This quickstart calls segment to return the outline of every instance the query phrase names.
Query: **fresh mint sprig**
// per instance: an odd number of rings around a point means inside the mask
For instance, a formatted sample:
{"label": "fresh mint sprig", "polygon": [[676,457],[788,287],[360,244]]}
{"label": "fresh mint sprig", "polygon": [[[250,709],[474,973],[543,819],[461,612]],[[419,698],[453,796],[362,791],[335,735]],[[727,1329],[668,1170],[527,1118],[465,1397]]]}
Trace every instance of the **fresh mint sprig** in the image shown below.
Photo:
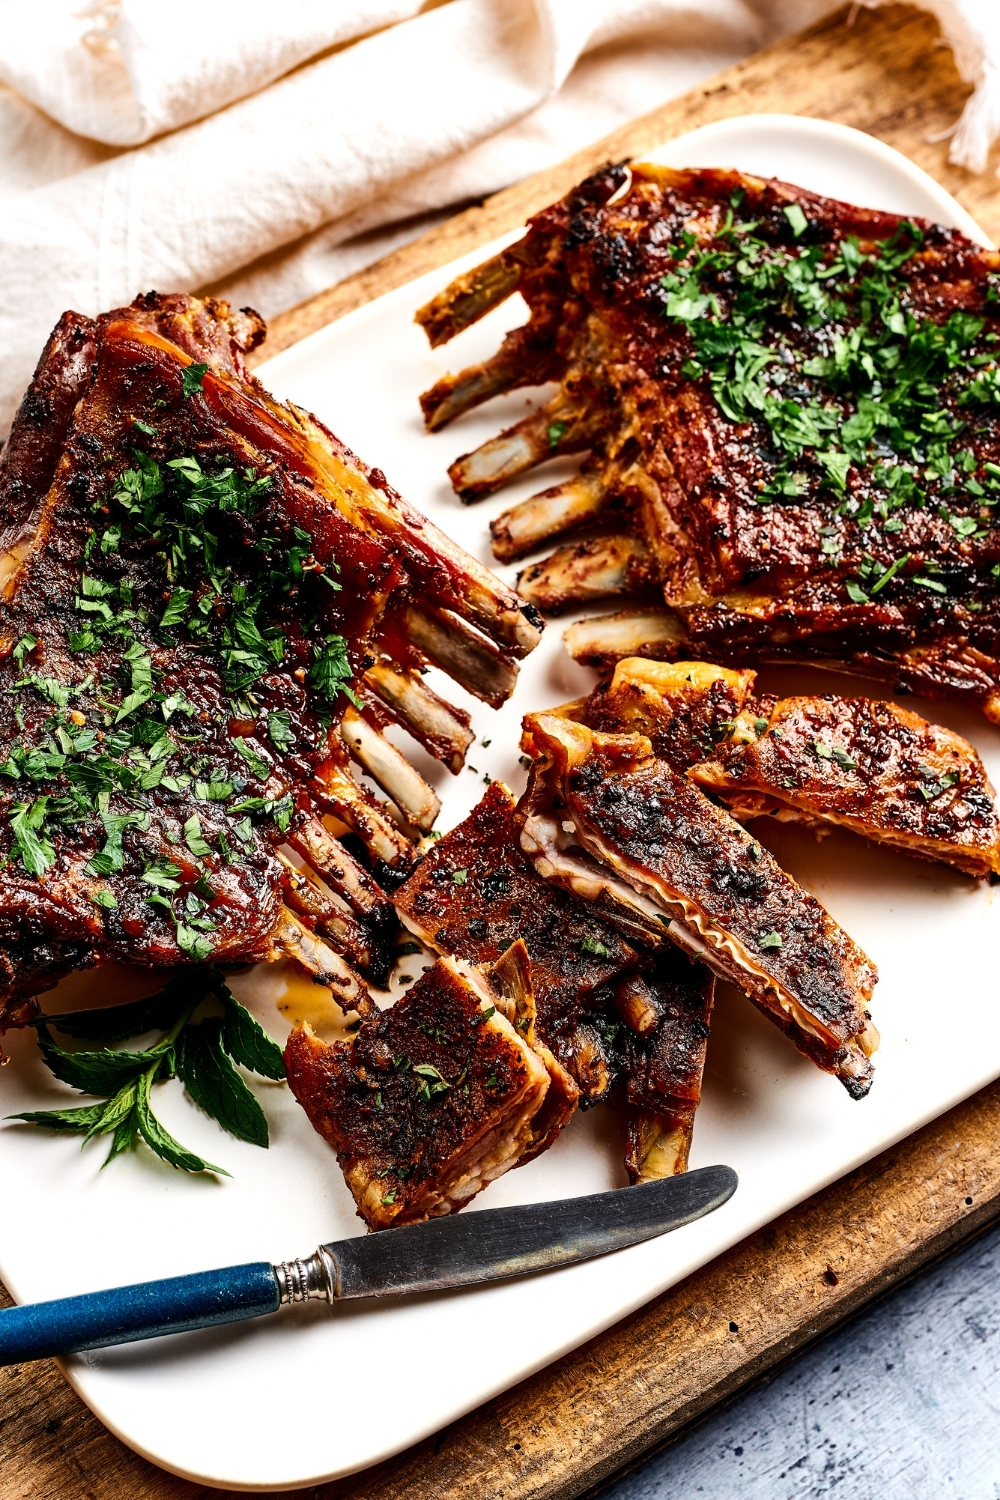
{"label": "fresh mint sprig", "polygon": [[[83,1133],[85,1144],[100,1134],[112,1136],[105,1165],[141,1140],[164,1162],[186,1172],[230,1175],[189,1150],[168,1133],[151,1108],[152,1085],[177,1075],[195,1104],[235,1137],[266,1148],[270,1137],[264,1112],[236,1065],[269,1079],[284,1080],[282,1051],[247,1010],[235,999],[217,968],[186,969],[154,995],[120,1006],[36,1017],[42,1058],[57,1078],[83,1093],[102,1096],[99,1103],[61,1109],[28,1112],[8,1117],[55,1131]],[[144,1050],[113,1049],[110,1044],[161,1030],[161,1040]],[[53,1029],[75,1039],[101,1043],[99,1050],[69,1050],[53,1040]],[[214,998],[223,1014],[192,1020],[202,1003]]]}

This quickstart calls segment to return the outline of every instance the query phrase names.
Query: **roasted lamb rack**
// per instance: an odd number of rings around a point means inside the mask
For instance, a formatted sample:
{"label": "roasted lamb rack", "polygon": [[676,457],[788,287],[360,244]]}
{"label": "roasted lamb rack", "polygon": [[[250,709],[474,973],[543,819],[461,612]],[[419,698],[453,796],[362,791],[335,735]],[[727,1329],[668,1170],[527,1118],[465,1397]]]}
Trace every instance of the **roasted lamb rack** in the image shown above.
{"label": "roasted lamb rack", "polygon": [[[384,981],[394,914],[383,888],[406,876],[416,857],[410,834],[431,826],[437,797],[382,732],[399,723],[455,771],[470,740],[468,716],[427,689],[420,672],[432,662],[491,704],[510,694],[520,658],[539,638],[535,621],[520,599],[404,503],[377,469],[368,469],[308,413],[275,401],[247,371],[244,356],[265,337],[260,318],[218,302],[152,294],[93,321],[68,312],[51,337],[0,460],[2,587],[0,614],[0,1029],[31,1019],[35,996],[72,968],[116,960],[152,966],[294,957],[350,1009],[371,1007],[360,971]],[[382,804],[356,779],[351,759],[381,785],[395,807]]]}
{"label": "roasted lamb rack", "polygon": [[756,673],[702,663],[668,663],[635,658],[621,661],[610,678],[585,699],[564,706],[557,712],[600,731],[639,733],[650,739],[654,753],[717,798],[743,823],[760,816],[803,823],[820,834],[838,825],[913,856],[948,864],[975,876],[1000,875],[1000,825],[994,793],[977,750],[961,736],[884,700],[830,696],[782,698],[752,694]]}
{"label": "roasted lamb rack", "polygon": [[604,169],[530,222],[526,236],[417,313],[433,344],[440,344],[518,290],[531,314],[487,363],[441,380],[421,398],[427,425],[437,429],[478,403],[514,387],[558,383],[548,403],[451,467],[458,495],[471,503],[554,455],[587,454],[578,477],[543,491],[493,521],[494,553],[508,561],[569,532],[588,531],[521,575],[520,592],[542,609],[558,610],[600,597],[634,596],[639,607],[570,627],[570,649],[578,659],[605,666],[633,654],[742,663],[807,661],[888,681],[924,695],[966,698],[1000,723],[1000,531],[993,518],[1000,491],[1000,257],[947,228],[836,202],[785,184],[718,170],[679,170],[647,165]]}
{"label": "roasted lamb rack", "polygon": [[525,742],[534,757],[528,789],[517,808],[523,848],[541,877],[606,910],[629,938],[655,947],[673,943],[737,985],[817,1065],[837,1076],[854,1099],[864,1097],[872,1083],[871,1055],[878,1040],[868,1009],[877,974],[868,958],[818,903],[782,871],[768,851],[665,761],[654,758],[650,741],[641,735],[604,735],[563,716],[528,715]]}

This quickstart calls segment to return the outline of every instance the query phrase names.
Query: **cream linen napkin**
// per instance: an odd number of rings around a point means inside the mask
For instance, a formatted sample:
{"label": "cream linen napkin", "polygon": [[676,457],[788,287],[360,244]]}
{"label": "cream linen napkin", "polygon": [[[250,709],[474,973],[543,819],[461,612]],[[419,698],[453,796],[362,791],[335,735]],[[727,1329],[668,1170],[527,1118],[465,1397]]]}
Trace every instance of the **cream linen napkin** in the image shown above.
{"label": "cream linen napkin", "polygon": [[[223,286],[269,315],[377,256],[410,234],[432,212],[483,195],[568,153],[783,33],[832,10],[837,0],[457,0],[429,9],[418,0],[285,0],[282,5],[230,0],[91,0],[0,0],[0,395],[0,431],[5,430],[49,328],[66,306],[90,313],[128,301],[140,290]],[[954,40],[959,66],[978,87],[953,143],[955,151],[982,154],[999,128],[1000,0],[925,0]]]}

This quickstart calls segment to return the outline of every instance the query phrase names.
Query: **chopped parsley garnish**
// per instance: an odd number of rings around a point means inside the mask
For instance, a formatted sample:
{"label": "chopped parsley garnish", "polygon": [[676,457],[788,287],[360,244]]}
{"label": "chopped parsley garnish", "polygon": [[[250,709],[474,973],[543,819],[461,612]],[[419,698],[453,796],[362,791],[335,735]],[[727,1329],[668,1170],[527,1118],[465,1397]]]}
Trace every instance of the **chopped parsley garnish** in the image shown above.
{"label": "chopped parsley garnish", "polygon": [[[181,949],[197,961],[211,955],[215,924],[204,910],[192,911],[180,866],[150,857],[151,793],[162,799],[158,829],[168,843],[184,844],[195,859],[235,863],[254,848],[253,814],[271,821],[271,835],[288,831],[296,809],[291,795],[253,796],[249,778],[268,783],[276,759],[297,745],[289,710],[262,707],[259,681],[280,668],[291,675],[284,617],[297,633],[294,646],[323,729],[331,722],[330,704],[342,694],[360,706],[351,689],[352,667],[343,637],[328,631],[317,640],[330,598],[310,580],[338,570],[335,560],[315,561],[310,533],[294,525],[282,541],[263,523],[272,479],[188,455],[159,461],[136,448],[131,463],[91,505],[92,528],[83,548],[74,603],[75,623],[66,629],[65,646],[81,664],[69,678],[46,671],[46,643],[26,631],[11,650],[21,676],[12,684],[14,720],[19,731],[0,766],[0,784],[19,783],[8,814],[9,860],[39,879],[55,861],[58,838],[80,824],[93,905],[111,914],[118,899],[104,881],[126,873],[143,884],[151,920],[170,917]],[[230,697],[236,733],[173,680],[179,653],[197,683],[207,656]],[[189,366],[184,378],[200,387],[204,366]],[[133,421],[135,435],[157,436],[149,425]],[[190,802],[205,805],[207,833]]]}
{"label": "chopped parsley garnish", "polygon": [[209,367],[205,364],[199,363],[192,363],[183,370],[182,379],[182,396],[188,398],[202,389],[204,377]]}
{"label": "chopped parsley garnish", "polygon": [[[906,512],[945,505],[944,514],[960,543],[983,537],[990,525],[988,506],[1000,498],[1000,466],[982,461],[968,441],[978,412],[1000,410],[1000,342],[980,313],[954,308],[940,322],[915,301],[908,264],[923,251],[924,231],[905,220],[890,240],[864,246],[853,235],[819,244],[801,205],[788,204],[779,215],[788,227],[761,231],[760,222],[739,222],[732,208],[712,239],[682,231],[670,249],[671,269],[650,289],[667,319],[685,328],[691,343],[681,374],[707,383],[723,416],[733,423],[762,422],[768,435],[767,467],[755,482],[758,504],[794,504],[808,495],[827,494],[831,511],[890,539],[904,530]],[[845,581],[846,596],[856,604],[868,604],[891,584],[948,592],[911,553],[892,559],[888,557]],[[837,534],[822,532],[821,554],[836,566],[843,548]]]}
{"label": "chopped parsley garnish", "polygon": [[580,952],[607,959],[611,956],[610,951],[602,941],[593,935],[587,934],[580,941]]}

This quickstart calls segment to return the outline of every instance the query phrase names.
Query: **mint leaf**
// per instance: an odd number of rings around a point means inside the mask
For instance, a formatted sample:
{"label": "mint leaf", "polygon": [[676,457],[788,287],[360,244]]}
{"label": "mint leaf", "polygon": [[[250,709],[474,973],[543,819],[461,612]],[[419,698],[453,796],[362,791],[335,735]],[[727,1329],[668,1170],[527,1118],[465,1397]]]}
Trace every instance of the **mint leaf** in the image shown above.
{"label": "mint leaf", "polygon": [[195,1103],[237,1138],[265,1148],[268,1144],[268,1127],[262,1109],[248,1086],[222,1048],[222,1020],[213,1018],[186,1028],[179,1039],[176,1055],[177,1072]]}
{"label": "mint leaf", "polygon": [[108,1043],[154,1031],[167,1030],[193,1003],[209,994],[217,983],[217,971],[185,969],[154,994],[126,1004],[65,1013],[45,1014],[36,1017],[32,1024],[38,1027],[51,1027],[70,1037]]}
{"label": "mint leaf", "polygon": [[281,1049],[239,1001],[223,985],[222,990],[225,1009],[222,1043],[226,1051],[235,1062],[264,1077],[278,1081],[284,1080],[286,1075]]}
{"label": "mint leaf", "polygon": [[177,1169],[193,1173],[209,1172],[224,1176],[231,1175],[224,1169],[209,1163],[188,1150],[169,1134],[152,1112],[149,1097],[149,1081],[147,1076],[140,1084],[135,1103],[135,1113],[138,1130],[145,1142],[156,1155]]}
{"label": "mint leaf", "polygon": [[40,831],[44,823],[49,799],[43,795],[32,804],[20,803],[15,805],[10,814],[10,825],[14,838],[11,854],[19,858],[27,872],[38,877],[55,862],[55,853],[53,845]]}
{"label": "mint leaf", "polygon": [[96,1104],[59,1109],[26,1112],[7,1116],[4,1118],[35,1124],[51,1130],[69,1132],[88,1132],[102,1121],[107,1103],[102,1101]]}
{"label": "mint leaf", "polygon": [[231,742],[237,751],[249,765],[255,776],[262,780],[266,780],[270,774],[271,767],[254,749],[252,745],[245,739],[238,737],[233,737]]}
{"label": "mint leaf", "polygon": [[177,587],[171,595],[160,621],[161,628],[167,628],[184,622],[187,617],[188,609],[192,595],[192,590]]}
{"label": "mint leaf", "polygon": [[45,1029],[41,1028],[38,1033],[39,1047],[48,1066],[57,1078],[82,1092],[98,1095],[110,1096],[151,1066],[162,1061],[162,1054],[150,1052],[121,1052],[106,1050],[73,1052],[65,1051],[54,1042]]}
{"label": "mint leaf", "polygon": [[176,928],[176,939],[179,947],[196,962],[201,962],[209,957],[214,950],[214,946],[209,939],[181,921],[177,921]]}

